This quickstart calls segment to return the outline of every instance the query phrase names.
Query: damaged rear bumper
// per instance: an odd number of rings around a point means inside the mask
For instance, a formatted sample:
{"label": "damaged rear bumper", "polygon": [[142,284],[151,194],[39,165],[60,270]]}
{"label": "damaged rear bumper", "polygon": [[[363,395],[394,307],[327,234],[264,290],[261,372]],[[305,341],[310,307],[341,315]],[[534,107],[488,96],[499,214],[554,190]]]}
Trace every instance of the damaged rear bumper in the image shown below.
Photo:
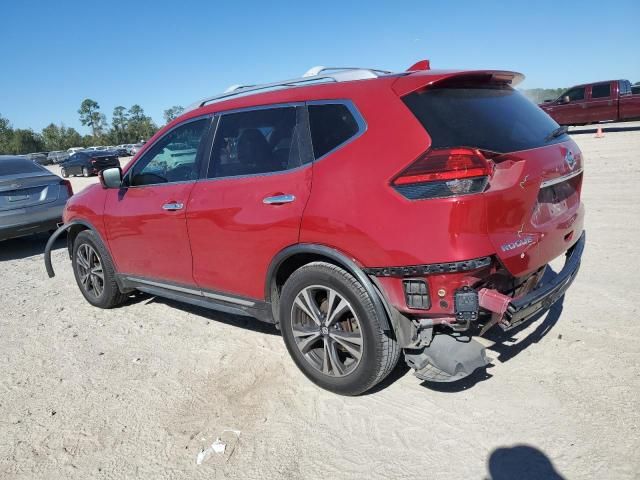
{"label": "damaged rear bumper", "polygon": [[[578,273],[585,244],[585,232],[583,232],[579,240],[567,251],[565,264],[561,271],[550,281],[545,283],[523,296],[511,298],[494,291],[488,291],[484,289],[479,292],[480,306],[503,316],[499,322],[503,329],[507,330],[516,326],[536,315],[547,310],[561,298],[571,285]],[[495,308],[495,303],[491,305],[486,304],[483,300],[489,292],[494,298],[503,296],[505,308]]]}

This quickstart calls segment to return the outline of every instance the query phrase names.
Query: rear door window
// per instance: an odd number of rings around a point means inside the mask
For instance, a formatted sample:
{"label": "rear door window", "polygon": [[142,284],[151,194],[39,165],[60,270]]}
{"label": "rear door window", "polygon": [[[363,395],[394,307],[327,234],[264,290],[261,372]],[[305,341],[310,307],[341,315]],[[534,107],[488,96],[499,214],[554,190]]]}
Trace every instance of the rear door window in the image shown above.
{"label": "rear door window", "polygon": [[558,128],[558,124],[537,106],[511,87],[507,85],[491,84],[463,84],[450,86],[432,87],[405,96],[403,100],[424,127],[432,139],[432,148],[469,147],[500,153],[506,153],[538,147],[552,143],[566,140],[566,134],[550,139],[550,133]]}
{"label": "rear door window", "polygon": [[348,107],[342,103],[329,103],[325,104],[308,104],[309,120],[313,147],[314,157],[316,160],[337,148],[358,134],[360,130],[358,122]]}
{"label": "rear door window", "polygon": [[302,130],[298,125],[298,109],[294,106],[270,107],[221,115],[215,137],[208,174],[209,178],[265,174],[288,170],[300,166],[300,149]]}
{"label": "rear door window", "polygon": [[610,97],[611,93],[611,83],[605,83],[603,84],[592,85],[592,98],[603,98]]}

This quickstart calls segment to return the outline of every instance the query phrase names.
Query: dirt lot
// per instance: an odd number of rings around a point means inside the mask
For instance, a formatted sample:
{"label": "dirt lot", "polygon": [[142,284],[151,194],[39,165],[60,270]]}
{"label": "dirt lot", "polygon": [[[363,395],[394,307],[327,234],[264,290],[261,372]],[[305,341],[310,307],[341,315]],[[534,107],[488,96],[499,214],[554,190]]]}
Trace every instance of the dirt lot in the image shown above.
{"label": "dirt lot", "polygon": [[[640,131],[609,133],[601,140],[588,133],[574,136],[586,155],[587,248],[581,273],[561,305],[543,318],[512,334],[493,337],[491,369],[460,384],[423,385],[402,364],[379,389],[359,398],[340,397],[315,388],[293,365],[276,330],[257,321],[191,308],[144,296],[117,310],[101,311],[87,304],[76,287],[62,242],[52,256],[59,276],[47,280],[42,261],[43,237],[10,241],[0,247],[0,478],[185,478],[285,478],[379,478],[494,479],[517,478],[624,479],[640,476],[640,414],[638,408],[640,389],[640,324],[637,320],[640,295],[634,278],[640,267]],[[227,445],[225,454],[198,455],[220,436]],[[76,190],[89,179],[74,179]]]}

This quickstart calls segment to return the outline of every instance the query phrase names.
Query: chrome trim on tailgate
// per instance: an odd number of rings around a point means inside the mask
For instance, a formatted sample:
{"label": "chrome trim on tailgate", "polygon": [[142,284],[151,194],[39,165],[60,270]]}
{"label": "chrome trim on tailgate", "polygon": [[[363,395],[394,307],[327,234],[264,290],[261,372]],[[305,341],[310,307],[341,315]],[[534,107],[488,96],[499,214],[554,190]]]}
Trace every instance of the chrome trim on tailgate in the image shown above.
{"label": "chrome trim on tailgate", "polygon": [[577,176],[583,172],[583,168],[580,169],[563,176],[544,181],[541,183],[540,188],[544,188],[561,183]]}

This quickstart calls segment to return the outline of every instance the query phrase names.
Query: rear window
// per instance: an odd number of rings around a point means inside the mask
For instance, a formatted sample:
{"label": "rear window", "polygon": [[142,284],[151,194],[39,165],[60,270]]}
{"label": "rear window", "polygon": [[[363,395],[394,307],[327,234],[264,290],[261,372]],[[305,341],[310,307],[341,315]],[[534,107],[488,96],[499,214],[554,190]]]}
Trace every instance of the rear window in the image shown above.
{"label": "rear window", "polygon": [[609,83],[604,84],[593,85],[592,88],[592,98],[601,98],[610,97],[611,93],[611,84]]}
{"label": "rear window", "polygon": [[44,171],[30,160],[24,159],[0,159],[0,177],[20,174],[41,173]]}
{"label": "rear window", "polygon": [[358,123],[349,109],[345,104],[312,104],[308,106],[309,118],[314,155],[315,159],[322,157],[356,135],[359,131]]}
{"label": "rear window", "polygon": [[463,147],[471,147],[499,153],[504,153],[535,148],[552,143],[566,140],[566,134],[547,140],[551,133],[559,127],[555,121],[520,93],[507,85],[492,85],[467,85],[430,88],[407,95],[403,100],[427,131],[432,139],[432,148]]}

